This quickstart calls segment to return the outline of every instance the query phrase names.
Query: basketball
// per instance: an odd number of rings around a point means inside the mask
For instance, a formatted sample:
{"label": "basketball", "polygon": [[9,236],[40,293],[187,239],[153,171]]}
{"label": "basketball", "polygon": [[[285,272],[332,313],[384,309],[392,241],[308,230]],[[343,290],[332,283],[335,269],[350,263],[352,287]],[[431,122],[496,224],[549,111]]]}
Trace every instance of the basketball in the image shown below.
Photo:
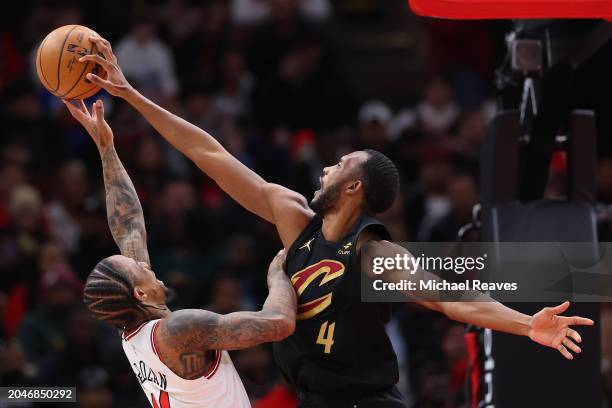
{"label": "basketball", "polygon": [[63,99],[85,99],[97,93],[101,87],[86,79],[86,73],[96,74],[102,78],[106,78],[106,73],[100,65],[90,61],[78,62],[79,58],[85,55],[97,53],[102,56],[97,50],[95,44],[88,39],[93,35],[99,36],[96,32],[86,27],[78,25],[65,25],[54,30],[45,37],[38,49],[36,57],[36,67],[38,76],[43,85],[53,94]]}

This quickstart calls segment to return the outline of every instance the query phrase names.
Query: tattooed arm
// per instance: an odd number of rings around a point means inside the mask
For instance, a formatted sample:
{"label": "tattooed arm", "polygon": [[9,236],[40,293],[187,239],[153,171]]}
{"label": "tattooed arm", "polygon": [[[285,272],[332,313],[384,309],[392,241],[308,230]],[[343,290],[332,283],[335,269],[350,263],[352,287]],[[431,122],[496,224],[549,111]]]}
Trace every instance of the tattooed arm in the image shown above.
{"label": "tattooed arm", "polygon": [[135,189],[114,148],[112,131],[104,119],[104,107],[102,101],[98,100],[93,106],[91,115],[81,99],[79,109],[69,102],[64,101],[71,114],[84,126],[98,147],[102,161],[104,179],[106,194],[107,218],[112,235],[119,248],[122,255],[135,259],[136,261],[150,263],[146,242],[146,232],[142,208]]}
{"label": "tattooed arm", "polygon": [[269,294],[261,310],[257,312],[238,312],[222,315],[203,310],[189,309],[174,312],[168,317],[162,320],[157,330],[156,343],[165,364],[174,372],[183,378],[196,378],[206,372],[214,360],[214,350],[230,350],[248,348],[265,342],[280,341],[294,332],[297,303],[295,292],[283,269],[284,251],[280,251],[269,266],[268,277]]}

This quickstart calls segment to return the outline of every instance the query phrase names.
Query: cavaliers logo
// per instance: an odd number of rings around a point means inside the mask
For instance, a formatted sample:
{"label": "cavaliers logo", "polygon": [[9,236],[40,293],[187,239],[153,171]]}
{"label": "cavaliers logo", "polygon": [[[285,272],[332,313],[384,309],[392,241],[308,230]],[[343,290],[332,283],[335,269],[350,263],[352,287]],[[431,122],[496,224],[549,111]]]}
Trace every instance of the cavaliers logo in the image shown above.
{"label": "cavaliers logo", "polygon": [[[345,268],[342,263],[334,260],[322,260],[295,273],[291,278],[292,283],[299,299],[308,286],[320,275],[324,275],[318,286],[320,286],[339,277],[344,274]],[[332,292],[311,301],[298,305],[298,312],[297,319],[302,320],[310,318],[325,310],[331,303],[332,299]]]}

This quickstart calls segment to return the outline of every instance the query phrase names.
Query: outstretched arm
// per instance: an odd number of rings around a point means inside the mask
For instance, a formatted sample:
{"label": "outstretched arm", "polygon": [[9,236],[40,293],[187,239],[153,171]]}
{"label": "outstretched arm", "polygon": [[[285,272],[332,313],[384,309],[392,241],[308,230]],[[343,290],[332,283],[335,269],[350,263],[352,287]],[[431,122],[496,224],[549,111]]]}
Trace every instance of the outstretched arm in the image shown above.
{"label": "outstretched arm", "polygon": [[81,99],[79,109],[70,102],[64,101],[70,112],[86,129],[98,147],[102,163],[106,196],[107,218],[112,235],[119,248],[122,255],[135,259],[136,261],[150,263],[146,240],[146,232],[142,208],[133,184],[121,162],[114,147],[112,131],[104,119],[104,107],[101,99],[94,103],[91,115]]}
{"label": "outstretched arm", "polygon": [[[532,316],[527,315],[510,308],[477,291],[471,291],[465,292],[472,301],[460,302],[448,302],[432,301],[431,293],[419,295],[419,291],[405,291],[406,297],[411,299],[430,309],[441,312],[451,319],[465,323],[518,335],[528,336],[532,340],[540,344],[556,349],[567,359],[573,359],[573,355],[567,349],[580,354],[581,350],[576,344],[582,341],[581,337],[578,332],[570,327],[574,325],[594,325],[593,320],[576,316],[571,317],[559,316],[569,308],[569,301],[555,307],[547,307]],[[408,250],[396,244],[382,240],[378,240],[377,236],[366,233],[361,235],[357,246],[360,250],[362,242],[368,242],[368,253],[386,257],[393,257],[397,254],[407,254],[412,257]],[[378,277],[388,282],[399,282],[404,279],[425,280],[440,280],[437,276],[427,271],[420,269],[413,275],[407,274],[402,271],[394,271],[386,272]]]}
{"label": "outstretched arm", "polygon": [[243,207],[277,226],[283,244],[287,247],[293,242],[314,214],[309,208],[304,197],[298,193],[278,185],[267,182],[230,154],[216,139],[206,132],[152,102],[132,88],[125,78],[118,65],[117,60],[108,41],[94,36],[92,40],[105,57],[93,54],[82,57],[80,61],[92,61],[101,65],[107,71],[107,80],[88,73],[88,79],[104,88],[113,95],[123,98],[142,114],[145,119],[172,145],[192,160],[203,172],[216,181],[219,186]]}
{"label": "outstretched arm", "polygon": [[284,251],[280,251],[269,266],[268,277],[269,294],[261,310],[257,312],[238,312],[222,315],[203,310],[190,309],[173,312],[170,316],[162,320],[157,331],[157,343],[165,363],[176,373],[184,378],[195,378],[202,373],[193,371],[195,366],[204,372],[206,368],[206,350],[230,350],[247,348],[264,342],[279,341],[292,334],[294,330],[297,304],[295,292],[283,269]]}

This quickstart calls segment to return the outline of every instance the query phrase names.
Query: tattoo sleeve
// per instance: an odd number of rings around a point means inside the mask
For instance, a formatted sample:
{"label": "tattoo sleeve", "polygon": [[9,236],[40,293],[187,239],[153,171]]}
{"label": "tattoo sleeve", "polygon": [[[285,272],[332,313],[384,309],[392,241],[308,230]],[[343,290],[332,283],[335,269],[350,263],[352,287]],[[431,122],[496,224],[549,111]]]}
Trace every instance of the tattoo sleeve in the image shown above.
{"label": "tattoo sleeve", "polygon": [[133,184],[121,162],[113,145],[105,147],[101,153],[106,195],[107,217],[112,235],[122,255],[129,257],[141,262],[150,263],[146,240],[146,232],[143,211]]}
{"label": "tattoo sleeve", "polygon": [[229,350],[247,348],[261,343],[282,340],[294,331],[297,304],[295,292],[288,278],[283,272],[270,279],[269,295],[262,309],[257,312],[237,312],[224,315],[220,315],[209,311],[190,309],[173,312],[160,326],[158,335],[160,340],[167,344],[169,348],[180,354],[208,350]]}

